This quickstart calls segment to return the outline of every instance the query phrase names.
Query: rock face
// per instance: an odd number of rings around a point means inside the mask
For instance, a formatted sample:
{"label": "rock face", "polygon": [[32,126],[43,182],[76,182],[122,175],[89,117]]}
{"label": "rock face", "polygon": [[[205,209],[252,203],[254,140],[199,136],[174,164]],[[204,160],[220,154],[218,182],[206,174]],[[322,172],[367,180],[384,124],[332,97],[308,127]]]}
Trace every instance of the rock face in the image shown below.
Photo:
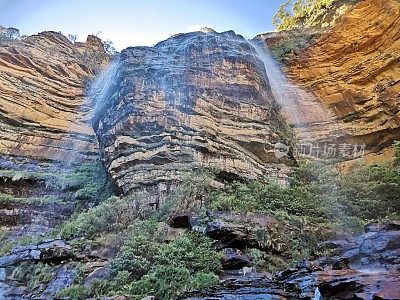
{"label": "rock face", "polygon": [[0,155],[27,157],[37,159],[52,159],[59,160],[87,158],[95,155],[97,146],[92,128],[87,125],[89,106],[83,105],[85,101],[85,80],[94,74],[94,68],[106,62],[108,58],[99,39],[95,37],[89,37],[86,43],[80,43],[75,46],[65,37],[61,34],[53,32],[44,32],[36,35],[19,39],[1,40],[0,55]]}
{"label": "rock face", "polygon": [[400,262],[399,258],[400,244],[400,233],[397,222],[392,222],[372,232],[367,232],[355,238],[324,242],[321,246],[337,253],[332,257],[319,259],[311,262],[304,260],[295,267],[282,271],[272,278],[264,274],[252,273],[248,275],[231,276],[222,280],[218,286],[207,291],[193,292],[186,295],[186,299],[310,299],[318,300],[327,299],[357,299],[362,300],[381,299],[394,300],[400,298]]}
{"label": "rock face", "polygon": [[121,55],[114,84],[107,93],[109,105],[104,107],[98,112],[100,120],[96,130],[105,164],[115,183],[127,194],[137,187],[162,183],[170,183],[180,178],[183,173],[203,165],[216,167],[228,177],[239,177],[256,178],[267,177],[284,179],[285,160],[278,161],[274,154],[274,144],[283,140],[286,127],[278,113],[265,74],[262,62],[257,58],[255,50],[241,37],[232,32],[219,34],[212,32],[196,32],[177,35],[152,47],[135,47],[124,50]]}
{"label": "rock face", "polygon": [[26,246],[17,248],[12,250],[9,254],[0,258],[0,268],[16,265],[22,262],[27,261],[37,261],[54,263],[58,263],[69,259],[73,257],[72,248],[62,240],[49,240],[43,242],[39,244]]}
{"label": "rock face", "polygon": [[338,138],[332,131],[338,132],[338,128],[325,127],[325,132],[321,129],[321,135],[332,135],[340,141],[350,143],[366,144],[367,151],[376,153],[390,146],[394,140],[399,139],[400,133],[399,125],[400,81],[400,3],[395,0],[366,0],[355,5],[330,31],[319,38],[314,44],[297,54],[297,58],[290,63],[288,70],[290,77],[316,95],[327,108],[334,113],[342,133]]}

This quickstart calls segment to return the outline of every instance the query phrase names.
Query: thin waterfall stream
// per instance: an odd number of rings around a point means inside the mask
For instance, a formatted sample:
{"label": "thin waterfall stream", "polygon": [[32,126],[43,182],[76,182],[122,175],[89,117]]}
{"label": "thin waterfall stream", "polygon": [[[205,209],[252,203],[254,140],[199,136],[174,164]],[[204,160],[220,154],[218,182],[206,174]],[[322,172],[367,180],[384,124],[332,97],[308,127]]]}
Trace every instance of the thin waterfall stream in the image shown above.
{"label": "thin waterfall stream", "polygon": [[334,118],[332,114],[320,101],[313,93],[309,92],[293,83],[284,72],[280,64],[276,61],[267,45],[263,41],[249,40],[248,42],[254,47],[259,57],[263,62],[273,96],[277,102],[282,108],[282,114],[287,119],[289,124],[294,128],[300,141],[311,141],[320,139],[315,133],[322,130],[326,124],[331,123]]}

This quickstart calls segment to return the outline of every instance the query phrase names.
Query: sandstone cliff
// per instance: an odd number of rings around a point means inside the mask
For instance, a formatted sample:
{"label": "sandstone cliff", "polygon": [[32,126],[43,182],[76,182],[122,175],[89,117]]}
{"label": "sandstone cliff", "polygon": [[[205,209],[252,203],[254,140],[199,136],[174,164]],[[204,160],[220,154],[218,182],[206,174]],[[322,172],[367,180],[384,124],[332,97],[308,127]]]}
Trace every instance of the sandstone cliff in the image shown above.
{"label": "sandstone cliff", "polygon": [[[340,141],[350,143],[366,144],[368,152],[374,153],[387,152],[394,139],[400,139],[399,105],[400,97],[400,6],[397,0],[366,0],[360,2],[354,7],[327,33],[321,36],[316,42],[297,53],[295,59],[291,61],[287,69],[291,78],[310,92],[315,93],[325,107],[334,113],[335,128],[328,126],[322,136],[326,135],[327,140],[331,136]],[[342,132],[339,135],[331,132]],[[365,160],[375,159],[370,157]]]}
{"label": "sandstone cliff", "polygon": [[89,105],[85,105],[85,82],[94,74],[95,68],[108,60],[100,40],[91,35],[86,42],[75,46],[62,34],[53,32],[44,32],[36,35],[19,39],[1,41],[0,54],[0,152],[2,156],[6,155],[27,157],[35,159],[67,160],[73,157],[77,159],[92,157],[96,152],[96,142],[92,128],[87,124]]}
{"label": "sandstone cliff", "polygon": [[97,112],[101,117],[96,130],[105,164],[116,185],[122,189],[125,194],[129,194],[135,187],[160,183],[169,183],[180,178],[184,172],[203,166],[215,166],[227,177],[261,178],[266,177],[282,179],[289,159],[278,160],[274,154],[274,144],[285,139],[288,134],[286,126],[278,112],[267,81],[264,67],[253,48],[241,37],[232,32],[219,34],[212,32],[197,32],[177,35],[152,47],[140,47],[128,48],[122,52],[114,82],[105,95],[101,94],[96,101],[102,102],[106,96],[109,103]]}

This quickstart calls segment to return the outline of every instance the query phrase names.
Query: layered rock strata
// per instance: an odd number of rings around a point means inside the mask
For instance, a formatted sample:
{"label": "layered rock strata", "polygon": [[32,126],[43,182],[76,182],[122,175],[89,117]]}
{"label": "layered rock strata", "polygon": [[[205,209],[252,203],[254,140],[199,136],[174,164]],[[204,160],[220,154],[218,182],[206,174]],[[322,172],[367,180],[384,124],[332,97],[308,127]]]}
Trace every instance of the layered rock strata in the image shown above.
{"label": "layered rock strata", "polygon": [[195,32],[175,36],[152,47],[139,47],[127,48],[121,54],[113,84],[95,100],[104,104],[97,103],[99,120],[96,130],[105,164],[114,182],[127,194],[137,187],[172,182],[181,178],[183,173],[202,166],[216,166],[226,177],[266,178],[284,179],[286,166],[290,159],[278,159],[274,154],[276,142],[285,141],[287,128],[276,107],[262,62],[257,56],[255,49],[241,37],[232,32],[218,34],[214,32]]}
{"label": "layered rock strata", "polygon": [[383,152],[388,153],[387,149],[393,141],[400,138],[399,104],[400,100],[400,2],[393,0],[366,0],[359,3],[346,13],[340,21],[327,33],[323,35],[313,44],[297,54],[296,58],[290,64],[287,69],[290,77],[306,89],[317,96],[325,107],[334,113],[337,120],[336,124],[342,132],[340,137],[335,136],[327,126],[325,132],[321,131],[321,135],[331,136],[339,138],[339,142],[365,144],[368,152],[373,153]]}
{"label": "layered rock strata", "polygon": [[55,160],[66,160],[86,158],[96,155],[96,142],[92,128],[87,123],[90,104],[85,102],[85,82],[94,75],[96,68],[107,62],[108,58],[99,39],[93,36],[89,36],[87,42],[75,45],[60,33],[50,32],[44,32],[37,35],[21,38],[1,40],[0,55],[0,152],[2,156],[27,157],[38,160],[46,159]]}

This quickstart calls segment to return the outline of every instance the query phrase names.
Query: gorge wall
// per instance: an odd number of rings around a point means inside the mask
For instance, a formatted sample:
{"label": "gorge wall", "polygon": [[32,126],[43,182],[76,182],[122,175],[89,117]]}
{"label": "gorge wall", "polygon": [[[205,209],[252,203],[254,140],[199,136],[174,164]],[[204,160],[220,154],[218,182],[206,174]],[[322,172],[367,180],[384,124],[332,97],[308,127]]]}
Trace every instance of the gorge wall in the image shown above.
{"label": "gorge wall", "polygon": [[289,77],[308,91],[315,94],[323,105],[333,114],[334,118],[317,132],[323,138],[354,144],[366,144],[366,150],[372,155],[367,155],[363,160],[370,162],[382,159],[393,154],[390,147],[394,141],[400,138],[399,102],[400,98],[400,3],[395,0],[366,0],[360,2],[351,9],[327,32],[310,45],[297,52],[286,68]]}
{"label": "gorge wall", "polygon": [[0,154],[4,157],[22,157],[40,160],[67,160],[72,158],[85,159],[96,155],[97,142],[92,129],[87,123],[91,103],[85,104],[85,85],[87,80],[94,75],[94,69],[107,62],[108,57],[105,53],[100,39],[90,35],[86,43],[79,43],[73,44],[62,34],[54,32],[46,32],[17,40],[1,41],[0,54]]}
{"label": "gorge wall", "polygon": [[99,105],[100,120],[95,129],[100,143],[100,149],[106,167],[114,182],[127,195],[136,187],[173,182],[181,177],[183,173],[201,166],[215,166],[222,176],[230,178],[272,178],[284,180],[287,167],[291,162],[291,158],[279,159],[274,155],[274,145],[278,142],[284,142],[289,132],[273,98],[262,61],[258,57],[256,51],[241,37],[232,32],[218,33],[208,31],[176,35],[152,47],[138,47],[128,48],[121,53],[117,74],[112,85],[106,95],[102,94],[95,101],[102,102],[104,96],[108,105]]}

